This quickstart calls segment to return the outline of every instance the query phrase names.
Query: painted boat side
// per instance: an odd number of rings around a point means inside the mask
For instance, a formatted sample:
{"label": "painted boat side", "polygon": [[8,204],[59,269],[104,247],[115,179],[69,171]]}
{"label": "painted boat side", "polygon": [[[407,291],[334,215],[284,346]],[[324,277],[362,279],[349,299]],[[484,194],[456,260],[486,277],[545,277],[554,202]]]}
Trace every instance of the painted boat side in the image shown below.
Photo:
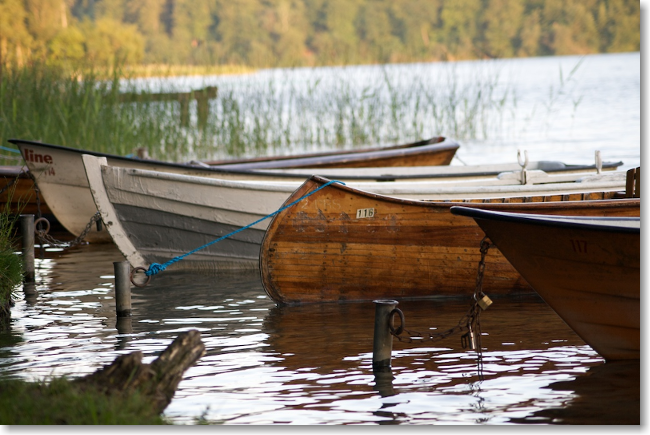
{"label": "painted boat side", "polygon": [[[551,220],[532,217],[505,216],[474,210],[464,216],[472,217],[513,265],[557,314],[588,344],[607,360],[640,359],[640,218],[618,222],[593,217],[587,222],[578,222],[565,219]],[[465,212],[461,209],[454,209],[454,213]]]}

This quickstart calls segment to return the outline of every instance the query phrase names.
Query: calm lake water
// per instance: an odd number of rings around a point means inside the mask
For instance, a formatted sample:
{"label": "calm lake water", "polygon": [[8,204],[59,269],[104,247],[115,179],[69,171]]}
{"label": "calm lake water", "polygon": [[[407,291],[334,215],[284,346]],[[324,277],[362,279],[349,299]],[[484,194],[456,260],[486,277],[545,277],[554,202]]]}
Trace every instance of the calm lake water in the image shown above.
{"label": "calm lake water", "polygon": [[[244,424],[640,424],[640,362],[607,363],[565,325],[549,307],[534,294],[517,298],[495,298],[493,305],[481,315],[483,357],[462,348],[458,334],[436,342],[393,343],[392,378],[376,378],[372,370],[372,347],[375,307],[373,302],[277,308],[264,292],[258,272],[198,274],[167,271],[154,277],[149,287],[132,289],[133,316],[118,323],[115,312],[113,262],[124,259],[113,245],[86,245],[62,250],[37,250],[37,296],[26,298],[21,290],[12,313],[11,330],[0,334],[0,375],[32,380],[55,376],[82,376],[112,362],[118,355],[141,350],[149,363],[182,331],[198,329],[208,353],[188,370],[165,414],[175,424],[195,424],[200,417],[211,423]],[[580,77],[572,94],[581,96],[577,108],[569,98],[547,119],[519,117],[502,135],[490,140],[461,141],[460,159],[468,163],[515,161],[517,149],[528,150],[531,160],[559,159],[569,163],[592,162],[595,150],[602,151],[604,160],[624,162],[624,168],[640,165],[640,54],[587,56],[578,70]],[[558,78],[558,64],[570,71],[580,57],[508,60],[520,98],[517,109],[528,116],[536,104],[533,96],[548,91],[547,84]],[[473,289],[469,287],[465,298],[400,303],[408,329],[424,332],[455,327],[469,307]],[[279,71],[267,71],[256,77],[219,79],[223,80],[260,80]],[[375,74],[370,66],[355,69]]]}

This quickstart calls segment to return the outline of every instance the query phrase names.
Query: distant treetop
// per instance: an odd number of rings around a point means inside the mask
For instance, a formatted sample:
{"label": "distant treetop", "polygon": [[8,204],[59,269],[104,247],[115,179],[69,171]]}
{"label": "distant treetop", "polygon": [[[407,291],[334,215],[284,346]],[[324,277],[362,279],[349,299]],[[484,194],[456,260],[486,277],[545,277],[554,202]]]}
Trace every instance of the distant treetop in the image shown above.
{"label": "distant treetop", "polygon": [[236,65],[256,68],[411,62],[640,51],[640,2],[636,0],[180,0],[0,0],[0,64],[23,64],[32,58],[44,59],[49,63],[70,66],[99,66],[153,64],[182,65]]}

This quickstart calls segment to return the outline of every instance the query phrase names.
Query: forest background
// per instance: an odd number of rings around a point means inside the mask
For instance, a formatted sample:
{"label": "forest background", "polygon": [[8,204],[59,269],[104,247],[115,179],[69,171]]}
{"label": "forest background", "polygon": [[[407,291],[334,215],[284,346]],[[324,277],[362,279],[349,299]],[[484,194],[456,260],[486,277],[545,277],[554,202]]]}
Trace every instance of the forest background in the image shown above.
{"label": "forest background", "polygon": [[636,0],[232,0],[0,0],[0,64],[21,66],[33,60],[74,68],[123,65],[230,65],[254,68],[396,63],[640,51],[640,3]]}

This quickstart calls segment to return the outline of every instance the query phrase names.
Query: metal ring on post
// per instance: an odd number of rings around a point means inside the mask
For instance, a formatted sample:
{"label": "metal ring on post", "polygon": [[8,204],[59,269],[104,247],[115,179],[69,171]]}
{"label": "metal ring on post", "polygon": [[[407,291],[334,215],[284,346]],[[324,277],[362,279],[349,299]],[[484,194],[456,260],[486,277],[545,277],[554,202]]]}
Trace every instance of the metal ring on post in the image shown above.
{"label": "metal ring on post", "polygon": [[137,267],[133,269],[132,270],[130,274],[130,280],[133,285],[137,287],[145,287],[149,283],[151,279],[151,275],[147,275],[147,280],[142,284],[137,284],[134,280],[134,274],[138,271],[140,270],[146,273],[147,269],[143,267]]}
{"label": "metal ring on post", "polygon": [[[34,232],[37,234],[46,234],[48,233],[50,229],[50,224],[49,222],[46,218],[42,217],[37,219],[36,219],[34,223]],[[44,230],[39,230],[37,227],[40,222],[44,222],[46,225],[46,229]]]}
{"label": "metal ring on post", "polygon": [[[401,334],[403,332],[405,324],[405,320],[403,312],[400,309],[396,308],[389,313],[389,324],[388,324],[391,334],[397,336]],[[399,315],[401,323],[398,329],[396,330],[393,325],[393,317],[396,313]]]}

